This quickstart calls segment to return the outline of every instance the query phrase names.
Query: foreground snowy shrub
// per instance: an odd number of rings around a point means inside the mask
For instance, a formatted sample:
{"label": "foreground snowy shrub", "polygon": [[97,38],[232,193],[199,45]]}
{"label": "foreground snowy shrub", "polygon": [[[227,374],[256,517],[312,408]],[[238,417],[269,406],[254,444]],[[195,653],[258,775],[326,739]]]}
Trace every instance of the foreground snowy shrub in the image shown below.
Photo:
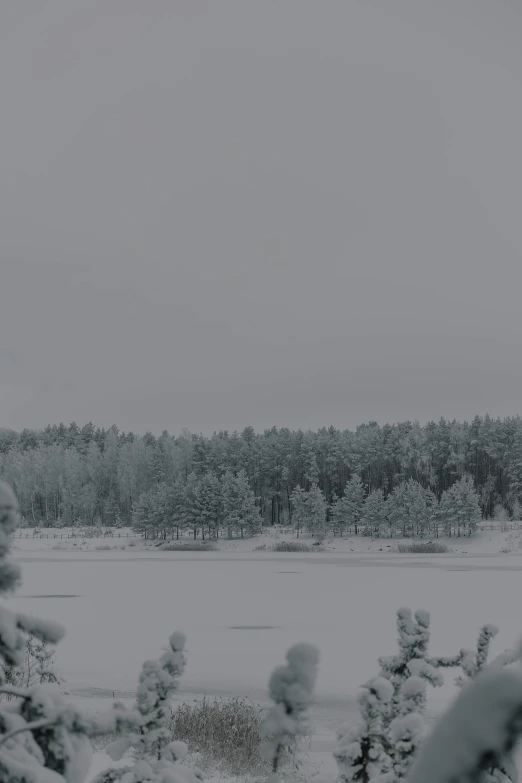
{"label": "foreground snowy shrub", "polygon": [[[38,683],[25,688],[6,684],[6,675],[15,667],[22,667],[30,648],[40,665],[37,679],[53,679],[44,667],[49,661],[48,646],[56,644],[64,635],[61,627],[0,607],[0,695],[14,699],[0,704],[0,783],[83,783],[90,769],[92,758],[91,738],[113,734],[121,735],[105,749],[113,759],[120,759],[129,751],[134,752],[129,765],[105,771],[96,777],[97,783],[197,783],[203,779],[202,770],[181,764],[189,749],[185,742],[172,739],[170,701],[185,667],[185,636],[179,632],[172,633],[169,645],[159,659],[145,661],[140,675],[135,710],[129,711],[116,704],[106,716],[87,716],[66,701],[55,685]],[[270,689],[275,705],[259,728],[259,734],[266,742],[269,761],[274,772],[278,770],[289,747],[303,729],[305,711],[310,701],[316,675],[318,655],[314,647],[304,644],[291,648],[287,655],[288,665],[275,670],[270,681]],[[20,570],[7,560],[11,536],[19,519],[17,499],[7,485],[0,481],[0,593],[11,593],[20,583]],[[229,739],[238,728],[237,715],[232,707],[228,728]]]}
{"label": "foreground snowy shrub", "polygon": [[173,736],[187,743],[190,752],[198,753],[205,767],[216,768],[224,773],[236,776],[245,774],[262,773],[266,764],[262,761],[261,750],[262,739],[261,730],[265,711],[258,706],[244,699],[237,698],[229,700],[216,699],[211,702],[205,698],[192,704],[183,703],[176,708],[172,715],[170,727]]}
{"label": "foreground snowy shrub", "polygon": [[[54,647],[29,634],[26,639],[26,646],[23,661],[20,665],[10,665],[6,663],[0,664],[5,684],[20,688],[24,687],[28,688],[39,683],[59,683],[60,679],[55,671],[54,662],[55,651]],[[7,694],[0,695],[0,699],[11,701],[16,697]]]}
{"label": "foreground snowy shrub", "polygon": [[[38,684],[25,688],[6,684],[6,673],[10,667],[23,667],[29,637],[42,645],[39,649],[44,650],[46,645],[55,645],[63,636],[63,629],[59,626],[0,607],[0,659],[2,666],[0,681],[0,694],[13,697],[13,701],[0,703],[0,783],[82,783],[90,767],[92,752],[88,738],[136,725],[135,717],[116,707],[108,716],[96,718],[86,716],[65,701],[54,684]],[[0,481],[0,593],[7,594],[15,589],[21,582],[19,569],[7,560],[10,546],[10,538],[18,521],[18,503],[9,486]]]}
{"label": "foreground snowy shrub", "polygon": [[[489,643],[498,632],[495,626],[485,625],[480,631],[475,652],[463,649],[453,657],[431,657],[428,651],[430,635],[429,627],[430,621],[428,612],[418,610],[413,617],[410,609],[402,608],[397,613],[399,654],[380,658],[381,673],[362,687],[357,699],[362,721],[357,725],[344,725],[338,735],[338,743],[334,754],[339,770],[339,779],[344,783],[378,781],[382,783],[395,783],[405,778],[419,750],[425,730],[424,715],[426,704],[426,688],[428,684],[437,687],[443,684],[442,668],[461,667],[462,673],[454,682],[460,687],[474,680],[486,669],[497,670],[518,660],[520,651],[508,649],[488,664]],[[511,755],[496,758],[487,768],[489,776],[498,782],[504,777],[516,782],[516,772]]]}
{"label": "foreground snowy shrub", "polygon": [[292,646],[287,653],[287,665],[278,667],[273,671],[269,683],[269,691],[273,704],[262,725],[261,732],[264,739],[263,756],[272,764],[272,775],[267,779],[272,783],[276,783],[281,765],[286,749],[294,745],[296,738],[306,731],[307,710],[311,703],[316,680],[319,654],[316,648],[309,644],[303,643]]}
{"label": "foreground snowy shrub", "polygon": [[[490,669],[479,675],[475,681],[464,687],[454,705],[438,723],[421,750],[410,772],[408,783],[458,783],[466,781],[480,783],[492,783],[499,778],[491,773],[492,769],[502,768],[505,758],[511,758],[515,744],[522,734],[522,673]],[[512,780],[517,780],[514,765],[507,771]]]}

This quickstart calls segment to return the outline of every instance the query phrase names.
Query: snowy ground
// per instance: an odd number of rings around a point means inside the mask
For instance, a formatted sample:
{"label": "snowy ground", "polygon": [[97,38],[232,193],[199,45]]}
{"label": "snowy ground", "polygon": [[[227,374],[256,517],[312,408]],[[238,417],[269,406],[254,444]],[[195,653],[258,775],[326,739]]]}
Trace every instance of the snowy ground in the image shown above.
{"label": "snowy ground", "polygon": [[[78,529],[60,528],[45,528],[42,532],[44,537],[33,538],[33,529],[21,529],[14,540],[14,548],[25,551],[125,551],[156,551],[162,543],[154,540],[147,540],[133,535],[132,530],[125,528],[119,530],[115,529],[113,537],[91,538],[78,537]],[[485,523],[484,529],[469,538],[439,538],[434,540],[446,545],[451,552],[457,554],[495,554],[519,551],[522,555],[522,529],[504,532],[500,531],[500,523]],[[264,528],[263,533],[251,538],[235,538],[231,540],[220,538],[212,543],[220,552],[251,552],[262,546],[269,548],[275,543],[285,541],[297,541],[295,531],[287,528],[274,528]],[[362,536],[352,536],[344,534],[344,538],[329,536],[324,543],[325,550],[346,553],[391,551],[396,550],[397,544],[406,539],[372,539]],[[180,544],[194,544],[192,535],[186,534],[179,539]],[[310,544],[314,541],[305,535],[301,535],[299,541]],[[74,533],[76,537],[67,537]]]}
{"label": "snowy ground", "polygon": [[[480,624],[492,621],[501,628],[492,653],[514,645],[522,628],[519,617],[519,592],[522,579],[522,555],[498,553],[506,544],[507,534],[485,532],[470,540],[451,540],[460,551],[444,555],[401,555],[380,550],[387,542],[364,539],[334,540],[325,552],[283,554],[251,551],[260,539],[232,542],[220,553],[138,551],[137,547],[123,550],[59,551],[42,545],[48,541],[17,539],[14,557],[23,567],[24,584],[9,603],[18,609],[62,622],[67,627],[67,637],[58,647],[57,666],[72,697],[90,711],[110,708],[113,694],[132,699],[143,659],[157,656],[174,628],[186,632],[188,663],[179,698],[186,701],[203,696],[246,696],[265,704],[268,677],[293,642],[308,641],[317,644],[322,654],[316,704],[312,716],[316,731],[308,763],[319,772],[317,780],[332,780],[337,774],[331,753],[338,724],[357,715],[353,699],[360,683],[377,673],[377,656],[395,652],[395,611],[400,605],[426,609],[432,613],[432,652],[450,655],[462,647],[473,647]],[[432,716],[442,709],[454,693],[451,672],[446,685],[431,695],[429,709]],[[97,765],[108,761],[98,756]]]}

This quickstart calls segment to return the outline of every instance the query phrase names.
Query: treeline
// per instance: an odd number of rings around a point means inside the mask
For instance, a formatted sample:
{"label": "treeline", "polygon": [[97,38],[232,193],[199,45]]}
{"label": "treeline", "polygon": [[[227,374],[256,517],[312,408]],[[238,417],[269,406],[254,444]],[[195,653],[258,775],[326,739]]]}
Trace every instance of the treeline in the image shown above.
{"label": "treeline", "polygon": [[418,537],[446,535],[472,535],[482,517],[479,499],[470,476],[465,476],[443,492],[439,502],[432,490],[424,488],[416,479],[400,482],[386,499],[382,489],[374,489],[367,495],[359,476],[355,475],[346,485],[342,497],[334,496],[333,502],[328,504],[323,492],[317,484],[313,484],[308,492],[297,486],[291,497],[292,519],[297,535],[303,529],[310,535],[322,539],[329,531],[341,536],[346,532],[375,537]]}
{"label": "treeline", "polygon": [[324,428],[316,432],[273,428],[258,435],[250,426],[240,433],[218,432],[209,438],[184,431],[180,436],[124,433],[115,426],[105,430],[90,423],[80,428],[77,424],[48,426],[44,430],[0,431],[0,475],[14,486],[28,524],[131,524],[141,496],[160,484],[170,487],[212,476],[220,483],[227,474],[236,478],[242,470],[263,524],[289,524],[292,516],[291,496],[297,486],[308,492],[315,485],[322,491],[330,519],[337,498],[343,497],[347,483],[358,475],[365,498],[378,489],[386,501],[398,487],[412,479],[439,501],[452,486],[469,475],[477,494],[481,516],[490,518],[499,505],[512,517],[519,518],[522,495],[522,420],[518,417],[495,419],[477,416],[471,423],[441,420],[422,426],[412,421],[393,425],[363,424],[353,431]]}

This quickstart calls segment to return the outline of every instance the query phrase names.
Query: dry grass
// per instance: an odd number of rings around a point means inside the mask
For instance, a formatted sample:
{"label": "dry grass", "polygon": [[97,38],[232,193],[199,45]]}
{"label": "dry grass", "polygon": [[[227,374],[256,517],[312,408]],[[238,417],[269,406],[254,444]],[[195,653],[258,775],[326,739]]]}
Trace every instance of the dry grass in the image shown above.
{"label": "dry grass", "polygon": [[403,543],[399,543],[396,550],[400,553],[406,553],[429,554],[435,553],[440,554],[450,552],[447,546],[443,544],[435,542],[415,542],[410,544]]}
{"label": "dry grass", "polygon": [[312,547],[308,544],[296,541],[283,541],[272,545],[271,551],[280,552],[320,552],[325,550],[320,544],[314,544]]}
{"label": "dry grass", "polygon": [[[216,769],[227,774],[237,776],[248,774],[268,774],[267,762],[263,761],[261,755],[262,741],[260,731],[264,715],[264,710],[246,699],[236,698],[229,700],[215,699],[211,702],[205,698],[192,704],[183,703],[173,711],[170,726],[173,738],[187,743],[190,755],[196,753],[203,768]],[[285,756],[286,763],[294,759],[296,749],[288,747]]]}
{"label": "dry grass", "polygon": [[193,551],[197,552],[204,551],[217,551],[216,545],[208,541],[202,542],[193,541],[195,542],[183,542],[179,543],[171,542],[164,544],[160,547],[160,551]]}

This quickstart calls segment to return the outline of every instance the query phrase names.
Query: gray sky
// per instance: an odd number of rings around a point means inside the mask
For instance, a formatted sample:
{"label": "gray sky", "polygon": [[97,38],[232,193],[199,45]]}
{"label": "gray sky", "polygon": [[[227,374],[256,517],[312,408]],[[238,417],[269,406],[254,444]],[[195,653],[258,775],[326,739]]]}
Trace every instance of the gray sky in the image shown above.
{"label": "gray sky", "polygon": [[0,271],[0,426],[18,429],[74,420],[141,432],[211,431],[246,427],[353,427],[367,420],[470,418],[477,412],[503,416],[522,412],[522,221],[521,217],[522,161],[522,7],[513,0],[346,0],[29,0],[0,4]]}

